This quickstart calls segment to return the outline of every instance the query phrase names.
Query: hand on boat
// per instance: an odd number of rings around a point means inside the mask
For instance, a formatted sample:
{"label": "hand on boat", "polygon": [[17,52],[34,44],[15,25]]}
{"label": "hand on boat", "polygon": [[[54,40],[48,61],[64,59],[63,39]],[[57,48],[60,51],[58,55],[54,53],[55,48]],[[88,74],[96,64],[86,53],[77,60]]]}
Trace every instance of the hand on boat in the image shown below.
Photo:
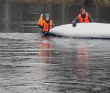
{"label": "hand on boat", "polygon": [[75,22],[72,23],[73,27],[76,27],[77,26]]}

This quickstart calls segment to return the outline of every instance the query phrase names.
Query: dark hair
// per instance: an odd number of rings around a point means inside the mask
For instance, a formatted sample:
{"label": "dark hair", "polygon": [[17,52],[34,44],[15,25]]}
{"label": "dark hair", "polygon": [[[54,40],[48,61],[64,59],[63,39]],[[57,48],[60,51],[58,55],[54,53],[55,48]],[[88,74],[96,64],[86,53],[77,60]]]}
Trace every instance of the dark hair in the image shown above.
{"label": "dark hair", "polygon": [[85,8],[81,8],[80,11],[81,14],[84,9],[85,11]]}

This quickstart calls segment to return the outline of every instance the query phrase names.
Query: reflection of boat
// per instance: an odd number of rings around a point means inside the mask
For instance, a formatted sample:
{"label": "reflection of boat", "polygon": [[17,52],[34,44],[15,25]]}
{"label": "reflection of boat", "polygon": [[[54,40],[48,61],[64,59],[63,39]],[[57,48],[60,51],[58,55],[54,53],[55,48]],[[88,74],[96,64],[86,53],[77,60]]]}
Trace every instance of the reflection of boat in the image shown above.
{"label": "reflection of boat", "polygon": [[100,23],[78,23],[76,27],[72,27],[72,24],[68,24],[59,26],[56,27],[51,29],[50,32],[51,33],[59,36],[70,37],[74,37],[78,38],[76,37],[83,38],[81,37],[88,38],[110,38],[110,24]]}
{"label": "reflection of boat", "polygon": [[39,48],[38,55],[42,62],[49,63],[51,61],[52,49],[52,45],[50,41],[51,41],[49,37],[43,37],[40,43],[39,44]]}

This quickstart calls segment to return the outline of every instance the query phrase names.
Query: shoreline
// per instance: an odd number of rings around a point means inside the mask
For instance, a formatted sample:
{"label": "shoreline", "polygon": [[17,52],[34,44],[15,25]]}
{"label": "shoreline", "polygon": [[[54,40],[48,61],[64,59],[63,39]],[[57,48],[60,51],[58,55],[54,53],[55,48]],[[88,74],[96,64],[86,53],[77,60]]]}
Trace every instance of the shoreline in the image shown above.
{"label": "shoreline", "polygon": [[69,4],[78,5],[82,5],[83,3],[83,5],[87,4],[87,6],[92,5],[101,6],[99,5],[110,6],[110,1],[103,1],[105,0],[101,1],[100,0],[96,1],[98,0],[93,0],[89,2],[85,2],[85,0],[59,0],[61,1],[57,0],[1,0],[1,2],[13,2],[24,3],[37,4],[35,3],[48,4]]}

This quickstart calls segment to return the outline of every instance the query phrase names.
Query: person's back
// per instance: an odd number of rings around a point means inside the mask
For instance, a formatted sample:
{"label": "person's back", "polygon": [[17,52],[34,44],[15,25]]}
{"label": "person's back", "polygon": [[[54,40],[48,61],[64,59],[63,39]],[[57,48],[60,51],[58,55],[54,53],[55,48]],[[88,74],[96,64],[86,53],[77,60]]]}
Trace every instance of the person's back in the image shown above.
{"label": "person's back", "polygon": [[86,12],[84,8],[82,8],[81,10],[80,8],[80,13],[79,14],[72,22],[73,27],[77,26],[76,25],[76,23],[81,23],[85,22],[83,23],[93,22],[93,20],[90,14]]}

